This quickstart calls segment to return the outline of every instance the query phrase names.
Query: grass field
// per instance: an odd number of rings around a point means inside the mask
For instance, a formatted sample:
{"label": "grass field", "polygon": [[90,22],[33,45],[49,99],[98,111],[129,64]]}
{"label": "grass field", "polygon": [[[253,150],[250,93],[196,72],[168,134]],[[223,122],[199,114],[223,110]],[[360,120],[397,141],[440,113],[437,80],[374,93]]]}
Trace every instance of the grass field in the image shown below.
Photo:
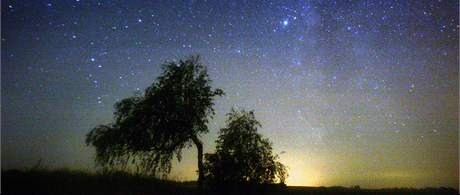
{"label": "grass field", "polygon": [[336,187],[311,187],[289,186],[286,187],[277,185],[267,186],[259,186],[244,190],[233,187],[218,191],[214,190],[200,190],[195,182],[181,182],[161,180],[154,178],[134,175],[125,173],[103,174],[95,174],[78,171],[64,170],[57,170],[53,171],[45,170],[29,170],[25,171],[12,170],[8,171],[2,171],[1,186],[2,194],[130,194],[134,195],[161,194],[257,194],[290,194],[294,195],[301,194],[458,194],[457,190],[450,188],[429,188],[419,189],[405,188],[383,189],[367,189]]}

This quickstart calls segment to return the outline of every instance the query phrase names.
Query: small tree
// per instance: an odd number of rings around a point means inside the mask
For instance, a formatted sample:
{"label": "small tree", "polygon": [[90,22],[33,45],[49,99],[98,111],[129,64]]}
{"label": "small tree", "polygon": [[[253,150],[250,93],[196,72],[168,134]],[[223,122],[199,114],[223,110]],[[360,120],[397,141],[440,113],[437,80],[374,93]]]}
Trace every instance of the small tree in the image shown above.
{"label": "small tree", "polygon": [[212,89],[210,85],[211,81],[208,77],[206,69],[199,61],[199,56],[193,56],[187,59],[168,63],[163,66],[163,72],[151,86],[147,88],[143,94],[139,94],[122,100],[115,104],[114,123],[98,126],[88,133],[86,143],[96,148],[96,162],[103,167],[125,167],[130,164],[134,165],[145,174],[155,175],[159,173],[165,175],[170,172],[172,159],[175,155],[179,161],[181,158],[181,152],[184,147],[190,147],[193,143],[198,149],[198,161],[199,183],[203,178],[203,145],[199,138],[200,134],[208,132],[207,124],[208,120],[214,113],[213,106],[215,97],[223,95],[223,91],[219,89]]}
{"label": "small tree", "polygon": [[261,127],[260,123],[256,120],[253,111],[248,112],[243,110],[239,111],[232,110],[228,115],[227,127],[221,129],[216,145],[216,154],[205,154],[205,176],[210,183],[215,184],[236,184],[247,183],[270,184],[278,182],[283,184],[287,176],[287,172],[286,168],[282,163],[278,162],[279,157],[272,152],[272,144],[267,138],[263,138],[257,131],[257,128]]}

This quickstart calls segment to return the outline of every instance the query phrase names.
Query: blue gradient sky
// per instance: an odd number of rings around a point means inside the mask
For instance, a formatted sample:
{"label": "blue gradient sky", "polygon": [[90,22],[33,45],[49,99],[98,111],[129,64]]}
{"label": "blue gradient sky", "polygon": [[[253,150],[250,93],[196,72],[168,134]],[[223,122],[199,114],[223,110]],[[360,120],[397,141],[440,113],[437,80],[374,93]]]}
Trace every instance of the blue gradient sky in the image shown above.
{"label": "blue gradient sky", "polygon": [[[450,186],[458,188],[458,93],[458,60],[459,2],[454,0],[432,1],[193,1],[98,1],[80,0],[38,1],[2,1],[2,97],[2,169],[32,167],[39,159],[50,168],[68,167],[77,169],[94,170],[93,149],[84,145],[85,134],[96,125],[111,122],[114,102],[149,86],[160,73],[160,66],[165,60],[178,59],[191,54],[201,54],[213,81],[213,86],[224,89],[226,96],[217,100],[215,119],[209,124],[210,134],[202,135],[206,152],[212,152],[219,128],[224,127],[225,115],[234,106],[253,110],[263,126],[259,131],[272,140],[276,152],[281,153],[281,159],[290,169],[289,185],[360,185],[364,187],[396,187]],[[184,160],[175,164],[170,178],[181,180],[196,179],[195,148],[185,149]]]}

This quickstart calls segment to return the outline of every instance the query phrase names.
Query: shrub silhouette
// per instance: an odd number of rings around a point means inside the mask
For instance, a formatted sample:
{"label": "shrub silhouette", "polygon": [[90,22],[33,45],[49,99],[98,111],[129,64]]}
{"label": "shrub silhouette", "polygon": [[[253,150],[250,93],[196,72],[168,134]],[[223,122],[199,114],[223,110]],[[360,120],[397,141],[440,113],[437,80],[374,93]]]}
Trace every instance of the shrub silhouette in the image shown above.
{"label": "shrub silhouette", "polygon": [[255,118],[254,111],[247,111],[243,110],[239,111],[233,109],[228,115],[226,127],[221,129],[216,145],[216,154],[205,154],[205,176],[210,185],[245,184],[272,184],[278,182],[284,184],[287,174],[286,167],[278,161],[278,156],[272,152],[272,143],[257,132],[257,128],[261,127],[260,123]]}
{"label": "shrub silhouette", "polygon": [[129,165],[134,165],[139,172],[150,175],[162,174],[163,176],[170,172],[172,159],[175,155],[179,161],[181,157],[181,152],[184,147],[189,147],[193,144],[197,147],[198,157],[199,181],[203,180],[203,147],[198,135],[208,132],[207,124],[209,118],[213,116],[214,97],[224,95],[222,89],[212,89],[210,85],[212,81],[209,79],[206,68],[199,61],[199,56],[192,56],[186,59],[175,62],[170,62],[163,65],[163,72],[152,85],[145,90],[143,94],[138,94],[115,103],[114,122],[106,125],[100,125],[91,130],[87,135],[86,144],[96,147],[96,163],[103,168],[125,168]]}

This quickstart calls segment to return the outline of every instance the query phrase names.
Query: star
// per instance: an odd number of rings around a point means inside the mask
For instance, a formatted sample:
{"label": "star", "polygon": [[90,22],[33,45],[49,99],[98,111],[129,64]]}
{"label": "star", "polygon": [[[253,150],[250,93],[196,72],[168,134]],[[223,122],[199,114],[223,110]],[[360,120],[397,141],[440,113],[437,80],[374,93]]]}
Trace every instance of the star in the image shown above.
{"label": "star", "polygon": [[290,20],[286,19],[282,21],[282,25],[283,27],[287,27],[289,23],[289,21]]}

